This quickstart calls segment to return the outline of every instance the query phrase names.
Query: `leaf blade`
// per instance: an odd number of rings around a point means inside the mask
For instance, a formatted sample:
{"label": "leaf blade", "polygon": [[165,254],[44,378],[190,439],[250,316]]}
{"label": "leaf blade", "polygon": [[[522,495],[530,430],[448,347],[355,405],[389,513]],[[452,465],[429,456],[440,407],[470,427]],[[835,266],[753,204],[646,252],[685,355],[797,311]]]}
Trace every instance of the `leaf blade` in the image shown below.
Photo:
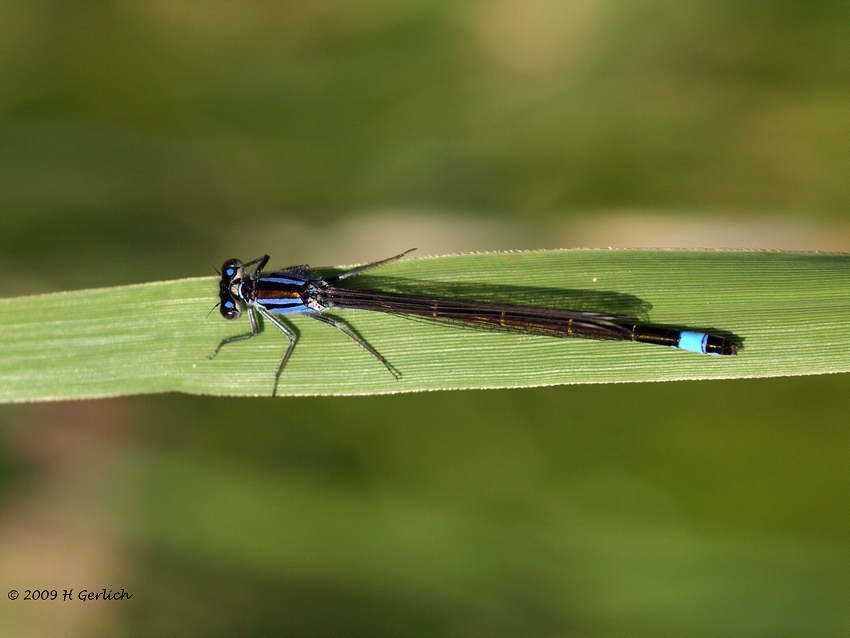
{"label": "leaf blade", "polygon": [[[434,286],[487,286],[491,290],[529,290],[597,294],[601,291],[642,301],[649,322],[738,334],[745,342],[739,357],[708,357],[644,344],[563,339],[463,330],[374,313],[347,311],[336,312],[403,374],[397,381],[379,363],[340,332],[303,317],[292,321],[300,338],[279,386],[280,395],[367,394],[447,389],[514,387],[563,384],[775,376],[850,372],[850,255],[745,251],[613,250],[567,250],[467,255],[405,260],[382,268],[379,277],[359,276],[356,285],[367,287],[394,279]],[[215,360],[207,358],[222,338],[249,332],[248,321],[226,322],[215,313],[207,316],[217,297],[217,280],[212,277],[0,300],[0,401],[36,401],[175,391],[203,394],[268,395],[287,340],[269,325],[257,339],[226,346]]]}

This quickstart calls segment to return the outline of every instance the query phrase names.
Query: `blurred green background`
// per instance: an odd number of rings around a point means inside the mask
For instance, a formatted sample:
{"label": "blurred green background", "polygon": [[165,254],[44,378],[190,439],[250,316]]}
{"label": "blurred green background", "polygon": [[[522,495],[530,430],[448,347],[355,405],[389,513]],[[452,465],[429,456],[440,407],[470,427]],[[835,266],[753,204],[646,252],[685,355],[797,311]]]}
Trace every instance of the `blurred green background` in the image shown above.
{"label": "blurred green background", "polygon": [[[419,246],[421,253],[584,246],[743,247],[850,251],[850,5],[839,2],[377,2],[4,2],[0,14],[0,295],[9,296],[211,274],[225,258],[273,254],[273,265],[356,263]],[[12,636],[514,636],[850,636],[850,512],[850,430],[846,427],[850,378],[832,377],[550,388],[355,398],[224,399],[170,395],[56,404],[0,406],[0,634]],[[8,601],[9,589],[124,589],[133,600],[114,603]]]}

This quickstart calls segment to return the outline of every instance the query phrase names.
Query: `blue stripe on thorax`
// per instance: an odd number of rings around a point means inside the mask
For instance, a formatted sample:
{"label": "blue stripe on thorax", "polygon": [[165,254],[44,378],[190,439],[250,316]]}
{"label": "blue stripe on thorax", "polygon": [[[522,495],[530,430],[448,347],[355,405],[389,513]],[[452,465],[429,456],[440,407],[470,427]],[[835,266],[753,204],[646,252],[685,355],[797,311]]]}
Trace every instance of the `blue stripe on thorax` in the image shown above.
{"label": "blue stripe on thorax", "polygon": [[274,314],[291,314],[309,313],[316,312],[304,304],[298,293],[311,278],[295,274],[281,273],[273,273],[272,275],[264,276],[257,281],[255,292],[255,301]]}
{"label": "blue stripe on thorax", "polygon": [[275,314],[294,314],[313,313],[315,311],[307,306],[299,299],[267,299],[257,298],[256,302]]}
{"label": "blue stripe on thorax", "polygon": [[273,273],[273,274],[261,277],[258,281],[261,282],[265,282],[288,285],[300,286],[311,280],[311,278],[293,274],[283,273]]}

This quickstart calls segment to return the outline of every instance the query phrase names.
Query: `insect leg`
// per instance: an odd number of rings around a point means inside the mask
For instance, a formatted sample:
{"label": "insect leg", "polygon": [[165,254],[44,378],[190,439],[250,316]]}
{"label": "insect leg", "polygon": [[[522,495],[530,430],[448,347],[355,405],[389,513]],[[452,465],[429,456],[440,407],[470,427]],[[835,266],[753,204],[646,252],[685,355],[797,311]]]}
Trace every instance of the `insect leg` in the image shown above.
{"label": "insect leg", "polygon": [[312,318],[323,323],[333,326],[341,331],[366,350],[386,367],[389,372],[398,380],[401,376],[394,370],[382,355],[381,355],[344,325],[330,318],[316,314],[310,314]]}
{"label": "insect leg", "polygon": [[246,263],[242,267],[246,268],[255,264],[258,264],[253,272],[250,277],[252,279],[257,279],[260,273],[269,261],[270,257],[268,254]]}
{"label": "insect leg", "polygon": [[296,338],[292,331],[279,320],[274,317],[270,312],[261,306],[257,306],[257,310],[262,314],[264,318],[268,320],[278,328],[289,340],[289,344],[282,358],[275,376],[275,380],[272,395],[275,396],[282,371],[288,360],[294,348],[296,342]]}
{"label": "insect leg", "polygon": [[224,345],[253,338],[258,336],[259,332],[258,326],[253,304],[248,304],[248,312],[251,324],[252,332],[251,334],[233,337],[222,340],[218,346],[209,358],[213,359]]}
{"label": "insect leg", "polygon": [[326,278],[325,281],[328,282],[336,281],[348,278],[362,273],[366,271],[392,262],[401,259],[402,257],[416,249],[411,249],[397,255],[383,260],[376,261],[346,272]]}

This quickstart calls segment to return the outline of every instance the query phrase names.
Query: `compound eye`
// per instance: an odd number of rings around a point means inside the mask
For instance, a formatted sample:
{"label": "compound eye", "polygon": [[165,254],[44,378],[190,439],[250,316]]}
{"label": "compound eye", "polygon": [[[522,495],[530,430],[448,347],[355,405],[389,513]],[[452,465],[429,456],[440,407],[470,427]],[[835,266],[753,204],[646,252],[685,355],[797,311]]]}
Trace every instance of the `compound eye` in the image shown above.
{"label": "compound eye", "polygon": [[241,279],[243,272],[243,263],[237,259],[229,259],[223,263],[221,272],[223,278],[227,278],[228,280],[232,280],[235,278]]}
{"label": "compound eye", "polygon": [[239,302],[228,296],[229,297],[222,297],[220,308],[220,313],[225,319],[232,320],[238,319],[241,316],[242,312],[241,304]]}

